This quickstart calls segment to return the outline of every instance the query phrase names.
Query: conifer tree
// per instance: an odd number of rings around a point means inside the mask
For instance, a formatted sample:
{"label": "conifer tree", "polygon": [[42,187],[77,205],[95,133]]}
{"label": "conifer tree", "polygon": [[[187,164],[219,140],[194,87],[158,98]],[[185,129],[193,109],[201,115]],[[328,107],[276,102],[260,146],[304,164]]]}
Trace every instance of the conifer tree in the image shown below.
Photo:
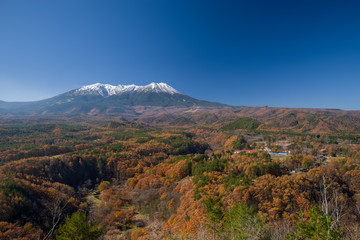
{"label": "conifer tree", "polygon": [[99,228],[97,224],[94,224],[90,223],[88,217],[84,214],[86,213],[79,212],[75,212],[71,217],[67,217],[64,224],[60,226],[58,230],[58,234],[56,238],[58,240],[95,240],[99,238],[102,233],[102,228]]}

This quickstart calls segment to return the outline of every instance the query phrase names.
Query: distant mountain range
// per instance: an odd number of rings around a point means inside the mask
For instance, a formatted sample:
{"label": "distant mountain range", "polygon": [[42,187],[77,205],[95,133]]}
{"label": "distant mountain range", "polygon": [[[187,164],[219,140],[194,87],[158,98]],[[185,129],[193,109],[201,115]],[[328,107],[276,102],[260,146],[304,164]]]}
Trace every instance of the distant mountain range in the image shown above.
{"label": "distant mountain range", "polygon": [[126,85],[113,86],[108,84],[97,83],[92,85],[87,85],[45,100],[30,102],[8,102],[0,101],[0,118],[54,117],[82,117],[95,116],[112,118],[127,121],[141,121],[149,123],[155,123],[181,126],[188,125],[211,126],[216,129],[233,130],[239,127],[247,129],[250,125],[253,131],[285,131],[303,133],[337,133],[360,134],[360,111],[346,111],[334,109],[318,109],[265,107],[236,107],[218,103],[199,100],[181,93],[165,83],[152,83],[146,86]]}
{"label": "distant mountain range", "polygon": [[30,102],[8,102],[0,101],[0,114],[3,116],[33,116],[64,115],[68,116],[79,115],[104,115],[137,114],[133,107],[152,107],[167,108],[169,107],[184,108],[205,107],[210,108],[221,108],[228,105],[218,103],[199,100],[181,93],[165,83],[152,83],[146,86],[124,85],[112,86],[114,85],[95,83],[97,84],[88,85],[59,95],[45,100]]}

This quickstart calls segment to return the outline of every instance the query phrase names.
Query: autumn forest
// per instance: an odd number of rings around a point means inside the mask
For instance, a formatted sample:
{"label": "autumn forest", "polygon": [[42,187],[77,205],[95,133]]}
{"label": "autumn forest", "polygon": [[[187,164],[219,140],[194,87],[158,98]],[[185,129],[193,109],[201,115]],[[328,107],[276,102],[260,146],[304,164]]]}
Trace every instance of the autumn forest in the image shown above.
{"label": "autumn forest", "polygon": [[316,115],[305,113],[306,117],[294,117],[286,113],[271,125],[261,118],[237,116],[211,122],[209,116],[202,115],[205,124],[197,124],[183,117],[166,124],[162,122],[124,121],[118,119],[90,118],[48,118],[0,119],[0,239],[42,240],[51,239],[129,239],[133,240],[162,239],[316,239],[360,239],[360,135],[349,131],[345,133],[329,129],[322,131],[313,126],[323,123],[340,125],[334,120],[324,120]]}

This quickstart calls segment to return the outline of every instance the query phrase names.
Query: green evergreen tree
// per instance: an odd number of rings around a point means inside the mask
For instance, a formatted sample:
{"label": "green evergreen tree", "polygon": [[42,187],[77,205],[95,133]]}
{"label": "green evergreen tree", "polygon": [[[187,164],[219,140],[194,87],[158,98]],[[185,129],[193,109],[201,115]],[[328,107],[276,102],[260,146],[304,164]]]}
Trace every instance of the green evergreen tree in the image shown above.
{"label": "green evergreen tree", "polygon": [[94,224],[90,223],[85,213],[80,212],[76,212],[70,217],[68,216],[65,221],[65,223],[60,226],[58,230],[58,234],[56,237],[57,240],[95,240],[99,238],[102,233],[102,228],[98,228],[98,224]]}
{"label": "green evergreen tree", "polygon": [[222,239],[240,240],[253,239],[267,239],[268,235],[266,231],[266,227],[265,223],[256,213],[253,208],[242,203],[240,203],[229,209],[225,216],[224,226],[224,230],[221,235],[222,235]]}
{"label": "green evergreen tree", "polygon": [[207,197],[203,202],[205,206],[205,208],[207,212],[207,218],[209,223],[210,223],[209,227],[216,232],[219,231],[219,228],[222,220],[224,216],[222,210],[222,204],[220,200],[220,199],[213,197]]}
{"label": "green evergreen tree", "polygon": [[313,207],[315,208],[310,208],[307,217],[302,211],[298,216],[299,221],[294,225],[296,232],[288,234],[287,240],[305,240],[309,239],[314,240],[337,240],[341,239],[341,229],[335,226],[333,222],[328,215],[324,214],[318,206]]}

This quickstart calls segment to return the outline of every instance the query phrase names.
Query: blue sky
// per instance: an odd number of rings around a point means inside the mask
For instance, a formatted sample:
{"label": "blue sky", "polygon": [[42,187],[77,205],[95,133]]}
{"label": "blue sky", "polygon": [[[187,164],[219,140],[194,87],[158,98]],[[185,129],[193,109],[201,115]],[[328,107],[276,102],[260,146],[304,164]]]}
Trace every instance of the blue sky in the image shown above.
{"label": "blue sky", "polygon": [[108,0],[104,1],[78,0],[42,0],[0,0],[0,100],[11,101],[37,100],[47,98],[91,83],[130,84],[144,85],[153,82],[166,82],[178,90],[195,98],[242,106],[257,106],[316,107],[350,109],[360,109],[360,1],[289,1],[265,0],[241,1],[151,0]]}

